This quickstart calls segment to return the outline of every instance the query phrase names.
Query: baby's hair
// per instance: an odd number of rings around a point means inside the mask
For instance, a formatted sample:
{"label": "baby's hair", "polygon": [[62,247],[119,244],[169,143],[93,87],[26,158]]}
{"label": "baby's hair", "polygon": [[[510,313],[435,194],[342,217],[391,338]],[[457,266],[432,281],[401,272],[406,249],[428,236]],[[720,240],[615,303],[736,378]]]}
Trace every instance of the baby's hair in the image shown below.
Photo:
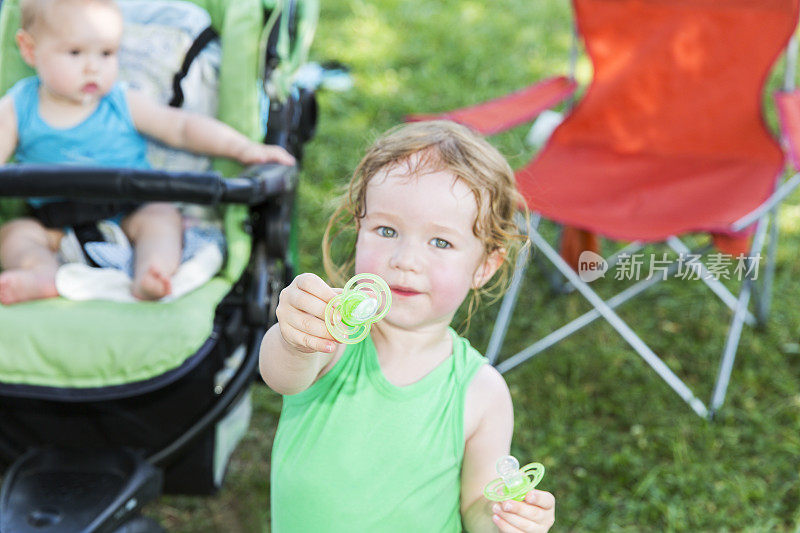
{"label": "baby's hair", "polygon": [[[332,243],[340,235],[357,233],[360,221],[366,214],[366,186],[375,175],[391,166],[407,164],[409,175],[442,171],[449,171],[469,187],[475,198],[478,210],[472,233],[483,242],[485,255],[498,251],[503,254],[503,263],[493,281],[479,290],[472,290],[467,312],[467,324],[483,293],[497,298],[505,290],[513,259],[521,244],[528,240],[519,233],[514,216],[525,203],[516,188],[513,171],[500,152],[480,136],[464,126],[448,121],[424,121],[396,126],[385,133],[374,142],[358,165],[336,210],[329,220],[323,239],[323,258],[325,270],[332,283],[341,286],[352,274],[355,256],[355,239],[347,243],[346,258],[338,265],[332,256]],[[420,154],[419,158],[412,158],[412,154]]]}
{"label": "baby's hair", "polygon": [[47,21],[47,15],[56,4],[100,4],[111,7],[115,10],[119,11],[119,7],[114,0],[20,0],[20,28],[30,33],[36,24]]}

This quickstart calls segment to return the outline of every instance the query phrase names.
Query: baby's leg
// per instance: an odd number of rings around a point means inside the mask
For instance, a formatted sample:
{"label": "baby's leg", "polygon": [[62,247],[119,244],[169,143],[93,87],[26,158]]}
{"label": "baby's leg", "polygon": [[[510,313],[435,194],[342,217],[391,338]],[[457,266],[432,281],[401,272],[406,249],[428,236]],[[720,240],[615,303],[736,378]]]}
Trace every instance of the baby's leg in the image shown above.
{"label": "baby's leg", "polygon": [[32,300],[58,296],[55,283],[55,277],[58,266],[56,254],[63,232],[46,228],[35,219],[25,218],[13,220],[0,227],[0,265],[3,269],[0,273],[0,303],[5,305]]}
{"label": "baby's leg", "polygon": [[157,300],[171,293],[171,278],[179,266],[182,247],[182,227],[180,214],[175,206],[165,203],[150,203],[141,207],[122,222],[122,228],[135,247],[134,279],[131,293],[136,297],[145,300]]}

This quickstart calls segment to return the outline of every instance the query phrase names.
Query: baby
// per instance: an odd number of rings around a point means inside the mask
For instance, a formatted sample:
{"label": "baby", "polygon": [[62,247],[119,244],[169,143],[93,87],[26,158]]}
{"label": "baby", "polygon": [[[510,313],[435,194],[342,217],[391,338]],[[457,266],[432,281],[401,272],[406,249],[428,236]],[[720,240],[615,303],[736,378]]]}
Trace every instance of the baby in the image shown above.
{"label": "baby", "polygon": [[[114,0],[21,0],[21,27],[16,38],[22,57],[36,72],[36,76],[20,80],[0,101],[0,164],[13,156],[18,163],[66,163],[108,167],[147,168],[145,135],[179,149],[235,159],[244,164],[273,162],[294,165],[294,158],[281,147],[257,143],[217,120],[159,104],[133,90],[126,90],[117,84],[118,54],[124,22]],[[42,207],[53,200],[28,199],[34,216],[9,221],[0,227],[0,303],[5,305],[31,300],[57,296],[55,277],[58,266],[57,251],[64,233],[62,227],[49,227],[45,217],[36,218]],[[145,300],[157,300],[171,293],[171,277],[179,265],[182,246],[182,226],[179,211],[169,203],[149,203],[139,206],[124,207],[103,217],[118,221],[135,248],[133,296]]]}

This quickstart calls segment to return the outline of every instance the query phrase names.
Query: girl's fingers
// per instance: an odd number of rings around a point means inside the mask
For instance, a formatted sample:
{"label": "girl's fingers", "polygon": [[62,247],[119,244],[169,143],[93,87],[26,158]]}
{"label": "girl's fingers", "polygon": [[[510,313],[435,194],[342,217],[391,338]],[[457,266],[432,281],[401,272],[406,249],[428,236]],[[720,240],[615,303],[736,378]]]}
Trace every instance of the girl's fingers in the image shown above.
{"label": "girl's fingers", "polygon": [[513,501],[507,501],[492,505],[492,511],[510,525],[523,531],[529,531],[534,519],[526,513],[524,513],[526,507],[531,508],[530,506]]}
{"label": "girl's fingers", "polygon": [[303,352],[319,352],[332,353],[336,347],[336,343],[327,331],[324,322],[310,315],[303,314],[305,318],[300,317],[300,323],[295,322],[291,319],[285,319],[279,321],[279,325],[282,337],[287,344]]}
{"label": "girl's fingers", "polygon": [[293,308],[312,315],[322,319],[324,315],[325,308],[329,300],[334,297],[337,293],[334,289],[330,288],[323,280],[314,274],[306,273],[296,277],[292,284],[281,291],[279,302],[279,307],[286,307]]}
{"label": "girl's fingers", "polygon": [[335,295],[333,289],[326,284],[319,276],[311,273],[304,273],[296,277],[293,283],[301,290],[314,295],[326,302]]}
{"label": "girl's fingers", "polygon": [[295,330],[300,334],[332,341],[335,341],[328,331],[324,321],[317,317],[306,313],[296,314],[286,318],[283,322],[283,325],[291,329]]}
{"label": "girl's fingers", "polygon": [[547,510],[553,509],[555,505],[555,499],[553,495],[547,491],[533,490],[527,493],[525,497],[526,502],[537,507]]}
{"label": "girl's fingers", "polygon": [[495,513],[492,517],[493,522],[501,533],[524,533],[524,531],[514,526],[507,521],[502,517]]}
{"label": "girl's fingers", "polygon": [[289,292],[285,295],[281,293],[281,298],[286,298],[282,303],[279,299],[279,303],[287,304],[296,311],[298,311],[316,317],[321,320],[324,318],[324,314],[327,303],[315,295],[301,290],[298,290]]}
{"label": "girl's fingers", "polygon": [[334,341],[316,337],[306,334],[300,333],[294,337],[295,341],[294,342],[287,340],[290,344],[294,344],[296,348],[304,352],[310,353],[317,352],[330,353],[334,352],[336,345]]}
{"label": "girl's fingers", "polygon": [[303,352],[318,352],[333,353],[336,348],[336,342],[327,329],[324,318],[326,306],[331,299],[343,291],[329,287],[320,277],[310,273],[305,273],[297,276],[291,285],[282,290],[280,295],[276,313],[282,336],[286,343]]}
{"label": "girl's fingers", "polygon": [[553,497],[548,493],[542,493],[543,503],[550,505],[549,509],[527,503],[528,496],[537,501],[535,496],[529,492],[526,496],[526,501],[522,502],[512,500],[494,504],[492,507],[493,512],[507,522],[515,527],[524,531],[547,531],[554,522],[554,500],[550,502],[547,496]]}

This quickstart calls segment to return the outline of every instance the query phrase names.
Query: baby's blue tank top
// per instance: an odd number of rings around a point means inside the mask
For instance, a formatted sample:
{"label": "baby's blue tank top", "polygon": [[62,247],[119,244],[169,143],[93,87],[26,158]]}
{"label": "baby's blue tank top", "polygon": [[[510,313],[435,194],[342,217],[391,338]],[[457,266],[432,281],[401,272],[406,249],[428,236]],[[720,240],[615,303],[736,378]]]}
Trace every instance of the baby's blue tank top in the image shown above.
{"label": "baby's blue tank top", "polygon": [[341,358],[332,369],[304,392],[285,397],[271,457],[271,512],[273,533],[337,532],[406,533],[431,530],[440,533],[461,533],[460,480],[465,442],[464,427],[464,404],[467,390],[476,372],[488,361],[451,329],[453,354],[420,380],[408,386],[398,387],[388,381],[381,370],[374,345],[370,337],[357,344],[347,346]]}
{"label": "baby's blue tank top", "polygon": [[34,76],[20,80],[10,90],[17,118],[18,142],[14,158],[19,163],[70,164],[92,166],[127,168],[149,168],[146,157],[146,142],[136,129],[129,111],[124,91],[119,84],[114,85],[111,91],[100,100],[94,112],[82,122],[72,127],[60,129],[48,125],[39,115],[39,78]]}

